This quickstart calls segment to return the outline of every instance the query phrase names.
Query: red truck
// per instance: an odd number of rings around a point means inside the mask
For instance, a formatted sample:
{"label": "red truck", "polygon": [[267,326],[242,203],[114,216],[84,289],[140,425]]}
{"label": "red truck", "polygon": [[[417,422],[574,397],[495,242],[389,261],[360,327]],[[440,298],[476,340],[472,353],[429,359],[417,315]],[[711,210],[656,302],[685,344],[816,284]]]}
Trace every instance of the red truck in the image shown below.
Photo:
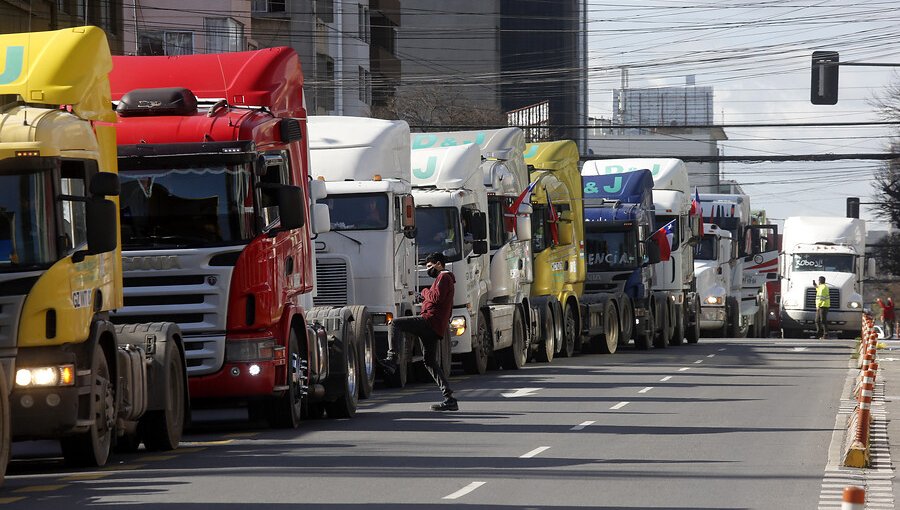
{"label": "red truck", "polygon": [[324,186],[310,181],[302,73],[299,58],[291,48],[283,47],[246,52],[162,57],[115,57],[110,83],[119,120],[116,125],[121,186],[120,208],[124,277],[124,305],[112,319],[124,322],[168,320],[177,323],[183,331],[191,405],[248,405],[251,418],[263,418],[276,427],[296,427],[303,414],[349,417],[355,414],[360,385],[359,342],[370,322],[363,307],[312,309],[315,249],[310,236],[328,228],[328,209],[313,203],[324,195]]}

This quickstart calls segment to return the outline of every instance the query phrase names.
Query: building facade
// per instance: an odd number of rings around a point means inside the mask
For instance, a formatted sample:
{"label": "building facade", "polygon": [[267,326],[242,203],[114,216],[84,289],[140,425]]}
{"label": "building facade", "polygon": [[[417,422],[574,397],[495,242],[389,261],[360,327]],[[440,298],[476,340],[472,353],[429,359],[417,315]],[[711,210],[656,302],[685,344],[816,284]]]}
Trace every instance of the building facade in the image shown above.
{"label": "building facade", "polygon": [[42,1],[0,0],[0,33],[15,33],[53,30],[84,25],[96,25],[106,32],[111,50],[114,54],[121,53],[123,46],[122,0],[62,0]]}

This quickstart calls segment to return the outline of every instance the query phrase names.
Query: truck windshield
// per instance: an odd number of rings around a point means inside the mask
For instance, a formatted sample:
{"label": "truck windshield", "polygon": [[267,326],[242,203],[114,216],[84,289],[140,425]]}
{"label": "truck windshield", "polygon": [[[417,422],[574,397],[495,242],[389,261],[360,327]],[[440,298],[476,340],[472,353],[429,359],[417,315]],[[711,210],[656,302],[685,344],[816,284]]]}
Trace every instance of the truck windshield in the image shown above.
{"label": "truck windshield", "polygon": [[459,213],[457,209],[450,207],[416,207],[416,223],[417,231],[416,240],[418,247],[418,258],[420,263],[431,253],[439,252],[444,254],[449,262],[461,260],[460,228]]}
{"label": "truck windshield", "polygon": [[636,235],[633,230],[619,231],[596,231],[592,229],[586,234],[585,247],[585,255],[587,259],[587,271],[592,272],[630,270],[639,266],[639,261]]}
{"label": "truck windshield", "polygon": [[332,231],[367,230],[385,230],[388,226],[388,218],[389,202],[386,194],[365,194],[361,195],[331,195],[319,202],[329,206]]}
{"label": "truck windshield", "polygon": [[800,271],[837,272],[850,273],[854,272],[854,256],[847,254],[837,254],[803,253],[801,254],[795,254],[793,258],[793,271]]}
{"label": "truck windshield", "polygon": [[718,240],[719,238],[713,235],[704,235],[698,244],[694,247],[694,260],[717,260],[718,256]]}
{"label": "truck windshield", "polygon": [[120,205],[122,243],[125,247],[191,247],[242,244],[255,236],[254,198],[251,183],[251,175],[246,165],[221,165],[200,167],[129,170],[120,173],[121,190]]}
{"label": "truck windshield", "polygon": [[49,170],[32,172],[8,173],[0,174],[0,271],[13,271],[52,264],[57,258],[53,247],[50,225],[54,224],[53,203],[53,177]]}

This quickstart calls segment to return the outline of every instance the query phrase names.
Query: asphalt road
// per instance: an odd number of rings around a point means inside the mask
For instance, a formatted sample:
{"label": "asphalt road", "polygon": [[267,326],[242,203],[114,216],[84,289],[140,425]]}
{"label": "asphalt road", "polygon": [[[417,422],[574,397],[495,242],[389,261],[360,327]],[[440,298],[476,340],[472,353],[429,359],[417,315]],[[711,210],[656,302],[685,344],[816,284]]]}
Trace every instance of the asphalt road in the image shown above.
{"label": "asphalt road", "polygon": [[626,348],[612,356],[590,355],[527,366],[524,370],[452,378],[461,411],[437,414],[428,407],[440,397],[434,384],[420,384],[401,390],[379,390],[353,420],[310,420],[294,431],[260,429],[225,418],[242,416],[240,412],[203,413],[200,428],[189,433],[179,450],[164,454],[117,455],[104,470],[67,470],[57,458],[35,458],[31,455],[53,455],[55,446],[33,442],[17,445],[5,486],[0,491],[0,508],[120,508],[186,509],[311,508],[333,510],[361,507],[398,510],[442,505],[498,509],[745,509],[816,509],[852,343],[846,341],[703,340],[698,344],[639,352]]}

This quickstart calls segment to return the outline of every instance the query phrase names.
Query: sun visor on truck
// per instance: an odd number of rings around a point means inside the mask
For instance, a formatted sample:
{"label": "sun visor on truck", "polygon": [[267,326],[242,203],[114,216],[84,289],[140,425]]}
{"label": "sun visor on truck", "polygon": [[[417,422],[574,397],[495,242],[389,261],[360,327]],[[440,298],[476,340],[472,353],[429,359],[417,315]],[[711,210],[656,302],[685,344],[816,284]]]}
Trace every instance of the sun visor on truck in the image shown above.
{"label": "sun visor on truck", "polygon": [[249,164],[255,161],[257,154],[255,143],[251,141],[229,141],[221,142],[147,144],[118,145],[118,165],[120,170],[198,167],[220,164],[229,165]]}

